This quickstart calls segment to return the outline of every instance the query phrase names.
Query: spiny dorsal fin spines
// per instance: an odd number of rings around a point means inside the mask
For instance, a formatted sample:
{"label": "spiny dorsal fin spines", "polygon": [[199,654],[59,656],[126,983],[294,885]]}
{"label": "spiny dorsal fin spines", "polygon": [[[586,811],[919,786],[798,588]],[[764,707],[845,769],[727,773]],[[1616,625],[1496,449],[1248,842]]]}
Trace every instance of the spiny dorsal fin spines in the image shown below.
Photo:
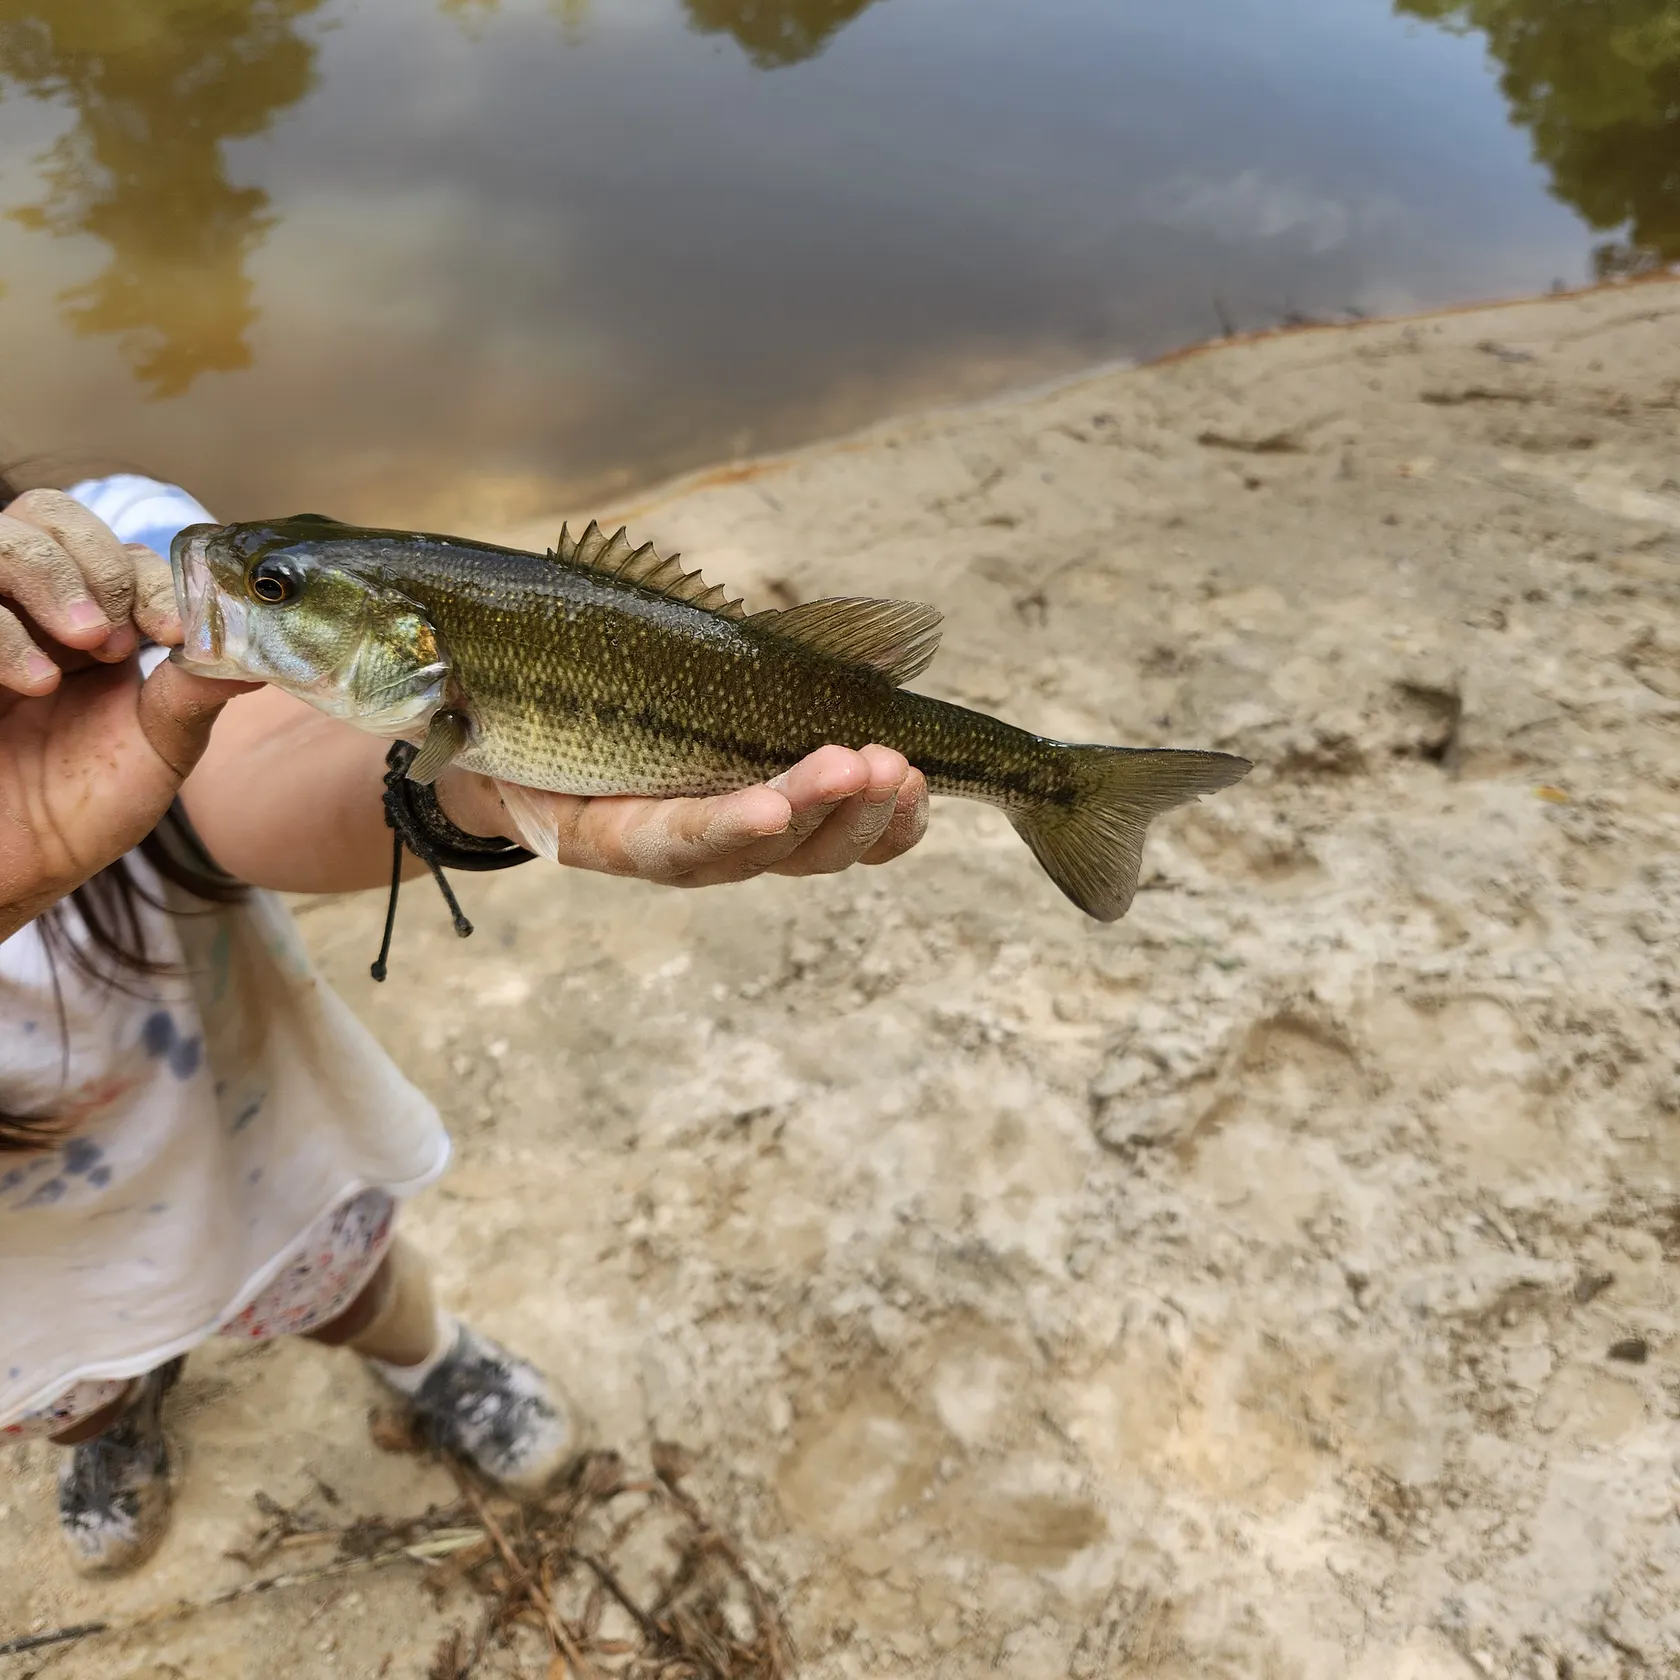
{"label": "spiny dorsal fin spines", "polygon": [[647,575],[651,568],[659,563],[658,558],[651,542],[644,542],[640,547],[633,549],[617,569],[617,575],[622,578],[637,580]]}
{"label": "spiny dorsal fin spines", "polygon": [[699,571],[684,573],[677,553],[661,558],[650,541],[634,549],[623,526],[609,539],[601,532],[597,522],[592,520],[580,538],[573,539],[566,524],[550,557],[565,564],[583,567],[737,622],[746,616],[742,600],[729,598],[722,585],[707,586]]}
{"label": "spiny dorsal fin spines", "polygon": [[592,520],[577,545],[576,562],[597,570],[602,569],[600,562],[609,545],[609,539],[601,532],[597,522]]}
{"label": "spiny dorsal fin spines", "polygon": [[677,560],[672,558],[660,562],[638,580],[645,587],[661,593],[674,593],[685,580],[686,576]]}
{"label": "spiny dorsal fin spines", "polygon": [[612,537],[596,562],[599,569],[612,572],[616,575],[622,575],[630,562],[635,558],[636,551],[628,539],[625,529],[621,527]]}

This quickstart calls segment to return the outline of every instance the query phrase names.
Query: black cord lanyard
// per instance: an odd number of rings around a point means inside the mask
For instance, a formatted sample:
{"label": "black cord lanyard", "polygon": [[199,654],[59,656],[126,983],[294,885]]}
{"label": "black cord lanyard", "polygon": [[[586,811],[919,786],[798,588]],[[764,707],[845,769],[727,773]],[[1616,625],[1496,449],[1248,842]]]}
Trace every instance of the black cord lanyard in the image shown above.
{"label": "black cord lanyard", "polygon": [[404,846],[429,867],[449,909],[456,933],[464,939],[474,931],[443,872],[445,867],[477,872],[506,868],[531,860],[536,854],[506,839],[475,836],[460,829],[443,814],[431,785],[414,782],[406,775],[419,750],[409,742],[397,741],[387,753],[383,800],[386,824],[393,830],[393,859],[391,883],[381,948],[369,972],[376,983],[385,981],[401,882]]}

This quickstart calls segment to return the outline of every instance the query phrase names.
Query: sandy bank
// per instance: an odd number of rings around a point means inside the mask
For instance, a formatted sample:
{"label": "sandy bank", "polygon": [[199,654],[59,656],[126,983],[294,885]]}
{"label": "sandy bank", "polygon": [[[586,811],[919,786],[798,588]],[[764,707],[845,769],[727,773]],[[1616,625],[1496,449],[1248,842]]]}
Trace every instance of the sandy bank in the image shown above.
{"label": "sandy bank", "polygon": [[[1133,914],[1110,930],[1080,920],[993,812],[945,804],[919,854],[886,871],[685,895],[531,868],[464,887],[480,936],[461,946],[423,892],[408,900],[391,984],[366,981],[381,907],[370,899],[307,907],[302,922],[335,982],[445,1109],[460,1145],[458,1168],[413,1214],[455,1303],[555,1366],[633,1459],[664,1434],[696,1451],[695,1485],[782,1596],[811,1675],[1384,1677],[1659,1675],[1680,1666],[1680,1002],[1680,285],[1656,284],[1423,320],[1275,336],[967,412],[902,422],[838,446],[692,482],[639,508],[635,526],[762,604],[826,593],[914,594],[947,610],[945,647],[921,686],[1064,737],[1237,749],[1261,766],[1242,787],[1159,825]],[[321,1475],[352,1512],[413,1510],[446,1490],[441,1476],[367,1447],[362,1375],[317,1349],[206,1353],[181,1391],[191,1470],[175,1535],[150,1571],[107,1588],[76,1584],[55,1561],[47,1450],[8,1462],[0,1629],[122,1614],[237,1580],[254,1490],[296,1499]],[[441,1631],[470,1610],[389,1571],[340,1598],[310,1587],[58,1656],[53,1676],[423,1675]]]}

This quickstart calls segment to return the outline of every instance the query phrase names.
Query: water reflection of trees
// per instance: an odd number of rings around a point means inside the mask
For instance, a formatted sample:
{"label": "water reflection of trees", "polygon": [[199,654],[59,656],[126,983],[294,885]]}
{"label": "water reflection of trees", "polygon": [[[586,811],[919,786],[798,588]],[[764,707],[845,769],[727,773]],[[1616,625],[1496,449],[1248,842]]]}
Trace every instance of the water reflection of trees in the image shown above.
{"label": "water reflection of trees", "polygon": [[79,334],[118,334],[139,378],[158,396],[178,395],[202,372],[240,369],[251,359],[246,335],[255,315],[245,261],[273,224],[267,193],[226,180],[223,143],[257,135],[310,89],[314,74],[314,47],[296,28],[323,0],[39,0],[0,0],[0,88],[8,85],[73,108],[77,122],[41,159],[46,197],[11,214],[25,225],[63,236],[91,235],[107,245],[110,259],[98,276],[61,294],[66,318]]}
{"label": "water reflection of trees", "polygon": [[1602,274],[1680,261],[1680,0],[1396,0],[1397,10],[1453,27],[1480,30],[1503,68],[1502,85],[1516,121],[1531,131],[1536,157],[1550,170],[1554,194],[1578,210],[1594,228],[1624,235],[1601,246],[1595,256]]}
{"label": "water reflection of trees", "polygon": [[770,69],[791,65],[813,57],[827,45],[828,41],[872,4],[874,0],[682,0],[693,26],[705,33],[729,33],[759,68]]}

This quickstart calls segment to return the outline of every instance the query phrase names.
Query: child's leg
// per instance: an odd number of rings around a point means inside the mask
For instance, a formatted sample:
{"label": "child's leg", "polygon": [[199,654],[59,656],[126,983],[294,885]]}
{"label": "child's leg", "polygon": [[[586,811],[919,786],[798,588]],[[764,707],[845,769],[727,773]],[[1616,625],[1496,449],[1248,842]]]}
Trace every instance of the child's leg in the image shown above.
{"label": "child's leg", "polygon": [[0,1445],[19,1440],[46,1438],[58,1444],[70,1445],[93,1437],[118,1420],[135,1395],[135,1379],[115,1380],[92,1379],[74,1383],[51,1402],[0,1427]]}
{"label": "child's leg", "polygon": [[450,1324],[439,1316],[424,1259],[401,1237],[394,1238],[369,1283],[341,1314],[305,1335],[327,1346],[348,1346],[366,1358],[401,1367],[417,1367],[435,1353]]}
{"label": "child's leg", "polygon": [[120,1421],[138,1395],[138,1385],[142,1379],[136,1379],[124,1385],[122,1393],[98,1409],[81,1417],[63,1429],[52,1433],[48,1438],[55,1444],[62,1446],[77,1446],[92,1440],[103,1434]]}
{"label": "child's leg", "polygon": [[426,1265],[420,1254],[400,1237],[393,1240],[377,1272],[352,1303],[332,1321],[304,1334],[326,1345],[345,1346],[361,1355],[374,1373],[406,1399],[418,1423],[437,1445],[459,1455],[497,1482],[522,1491],[539,1492],[579,1447],[577,1431],[566,1407],[534,1366],[441,1312],[436,1306]]}

